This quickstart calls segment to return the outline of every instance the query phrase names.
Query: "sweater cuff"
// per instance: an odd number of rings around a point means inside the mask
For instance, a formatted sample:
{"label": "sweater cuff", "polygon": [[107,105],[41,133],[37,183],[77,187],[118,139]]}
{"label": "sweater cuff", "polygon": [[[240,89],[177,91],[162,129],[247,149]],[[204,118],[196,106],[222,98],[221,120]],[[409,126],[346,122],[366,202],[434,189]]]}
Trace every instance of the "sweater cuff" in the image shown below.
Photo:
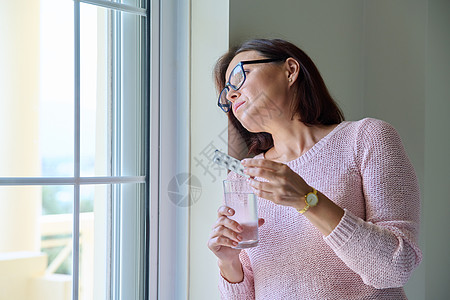
{"label": "sweater cuff", "polygon": [[359,226],[360,220],[358,217],[354,216],[351,212],[344,208],[344,215],[340,221],[340,222],[336,227],[328,236],[324,237],[324,240],[332,249],[337,250],[348,242],[348,241],[353,235]]}
{"label": "sweater cuff", "polygon": [[231,283],[224,279],[222,275],[220,275],[219,284],[219,289],[221,292],[223,296],[229,295],[230,297],[235,296],[244,296],[249,294],[250,289],[253,289],[253,273],[246,269],[248,268],[243,267],[244,278],[242,282],[236,283]]}

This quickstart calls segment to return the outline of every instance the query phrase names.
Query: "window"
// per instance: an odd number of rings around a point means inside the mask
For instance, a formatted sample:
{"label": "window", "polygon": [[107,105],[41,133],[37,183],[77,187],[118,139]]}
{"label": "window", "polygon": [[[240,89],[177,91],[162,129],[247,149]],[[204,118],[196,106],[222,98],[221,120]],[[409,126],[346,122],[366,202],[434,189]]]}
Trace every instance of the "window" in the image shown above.
{"label": "window", "polygon": [[82,1],[62,0],[25,1],[28,9],[13,1],[0,10],[2,41],[0,56],[0,88],[2,92],[0,108],[0,291],[10,299],[143,299],[147,293],[148,275],[148,168],[149,122],[148,99],[148,24],[146,0],[124,0],[120,2],[97,0]]}

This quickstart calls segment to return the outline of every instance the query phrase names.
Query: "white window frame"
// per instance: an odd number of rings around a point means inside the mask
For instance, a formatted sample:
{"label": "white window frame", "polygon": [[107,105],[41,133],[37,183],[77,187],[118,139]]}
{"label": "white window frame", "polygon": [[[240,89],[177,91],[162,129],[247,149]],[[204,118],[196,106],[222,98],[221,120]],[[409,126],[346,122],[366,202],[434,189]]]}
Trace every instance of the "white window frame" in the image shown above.
{"label": "white window frame", "polygon": [[[86,185],[107,184],[111,185],[128,184],[146,184],[145,201],[148,204],[148,176],[106,176],[84,177],[80,175],[80,146],[81,134],[80,130],[81,124],[80,112],[81,108],[80,95],[80,3],[84,3],[117,11],[129,13],[147,18],[148,24],[147,9],[132,6],[119,3],[101,0],[74,0],[74,104],[74,177],[0,177],[0,186],[35,186],[68,185],[73,186],[74,190],[73,212],[72,285],[72,300],[79,300],[79,261],[80,239],[80,187]],[[108,287],[112,290],[107,292],[110,299],[133,299],[128,296],[144,295],[148,299],[147,279],[148,273],[148,234],[142,231],[143,238],[147,240],[143,241],[144,249],[140,249],[142,256],[142,261],[145,265],[143,273],[138,275],[144,277],[140,280],[144,284],[139,292],[133,291],[134,287],[120,284]],[[132,229],[128,228],[129,232],[121,232],[120,236],[134,236],[137,234]],[[136,274],[113,274],[111,278],[125,278],[129,275],[135,276]],[[146,44],[147,54],[143,56],[148,57],[148,32],[145,32],[145,37],[142,42]],[[113,243],[121,237],[115,236],[112,246],[116,255],[119,245]],[[137,266],[133,266],[127,269],[134,273],[143,267]],[[148,100],[148,87],[144,86],[143,97]],[[144,74],[148,74],[149,62],[143,61],[145,70]],[[121,214],[121,219],[129,219],[136,217],[133,215],[125,215]],[[128,255],[122,252],[122,260]],[[141,299],[140,296],[134,299]],[[146,26],[147,31],[150,26]],[[146,121],[147,127],[148,129],[148,121]],[[149,139],[147,135],[144,139]],[[148,143],[144,141],[147,146],[148,149]],[[148,168],[145,173],[148,174]],[[114,261],[119,258],[113,258]],[[148,214],[146,216],[148,220]]]}
{"label": "white window frame", "polygon": [[[150,244],[149,251],[150,259],[148,282],[149,299],[188,299],[189,295],[189,218],[190,207],[177,207],[168,197],[168,186],[170,182],[178,173],[189,173],[190,167],[190,88],[191,10],[192,1],[174,0],[150,0],[149,7],[149,17],[151,21],[150,38],[150,112],[150,158],[149,162],[150,190]],[[188,191],[183,189],[182,194],[186,195]]]}

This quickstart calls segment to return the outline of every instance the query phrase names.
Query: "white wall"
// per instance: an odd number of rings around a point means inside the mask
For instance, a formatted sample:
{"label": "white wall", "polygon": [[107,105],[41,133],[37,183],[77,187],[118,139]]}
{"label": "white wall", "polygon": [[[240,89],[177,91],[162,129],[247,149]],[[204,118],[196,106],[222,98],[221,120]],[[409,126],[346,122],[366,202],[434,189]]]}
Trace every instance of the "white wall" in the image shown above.
{"label": "white wall", "polygon": [[[425,116],[424,112],[425,104],[425,63],[427,7],[426,1],[420,0],[412,0],[392,1],[384,0],[382,1],[366,1],[365,13],[364,56],[364,95],[363,99],[364,107],[364,113],[368,116],[386,120],[396,128],[401,136],[409,156],[415,168],[421,188],[422,200],[424,196],[424,166]],[[410,300],[425,299],[425,269],[426,261],[424,260],[406,285],[405,290]],[[421,250],[425,249],[423,213],[422,217],[420,242]]]}
{"label": "white wall", "polygon": [[221,182],[225,177],[225,172],[218,169],[212,165],[211,153],[216,147],[226,150],[227,130],[227,117],[217,106],[217,95],[214,87],[212,73],[215,62],[228,48],[228,11],[229,4],[227,0],[191,0],[191,26],[192,30],[191,43],[191,105],[190,109],[191,123],[190,151],[191,155],[191,174],[201,182],[201,194],[199,198],[192,194],[194,203],[190,206],[190,232],[189,299],[196,300],[219,299],[217,286],[218,278],[217,263],[215,257],[207,247],[207,242],[212,227],[217,217],[217,209],[222,201],[222,189]]}
{"label": "white wall", "polygon": [[450,0],[429,0],[428,5],[427,44],[426,50],[425,123],[425,182],[423,208],[424,218],[422,236],[425,241],[425,285],[426,299],[448,299],[450,292],[450,261],[448,257],[450,246],[450,239],[448,238],[449,224],[448,220],[450,187],[450,161],[449,157],[450,149],[449,119],[450,107]]}

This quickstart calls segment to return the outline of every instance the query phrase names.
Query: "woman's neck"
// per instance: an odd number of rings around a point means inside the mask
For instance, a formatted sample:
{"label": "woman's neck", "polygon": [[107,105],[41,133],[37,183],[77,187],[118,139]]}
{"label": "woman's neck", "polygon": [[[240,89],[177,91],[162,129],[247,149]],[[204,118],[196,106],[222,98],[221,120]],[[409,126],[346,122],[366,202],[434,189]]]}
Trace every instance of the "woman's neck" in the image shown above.
{"label": "woman's neck", "polygon": [[308,126],[301,122],[296,120],[292,120],[293,124],[279,126],[269,131],[272,135],[274,146],[264,154],[264,158],[284,163],[295,159],[301,156],[314,146],[319,141],[333,130],[338,125],[336,124],[328,126],[324,125]]}

